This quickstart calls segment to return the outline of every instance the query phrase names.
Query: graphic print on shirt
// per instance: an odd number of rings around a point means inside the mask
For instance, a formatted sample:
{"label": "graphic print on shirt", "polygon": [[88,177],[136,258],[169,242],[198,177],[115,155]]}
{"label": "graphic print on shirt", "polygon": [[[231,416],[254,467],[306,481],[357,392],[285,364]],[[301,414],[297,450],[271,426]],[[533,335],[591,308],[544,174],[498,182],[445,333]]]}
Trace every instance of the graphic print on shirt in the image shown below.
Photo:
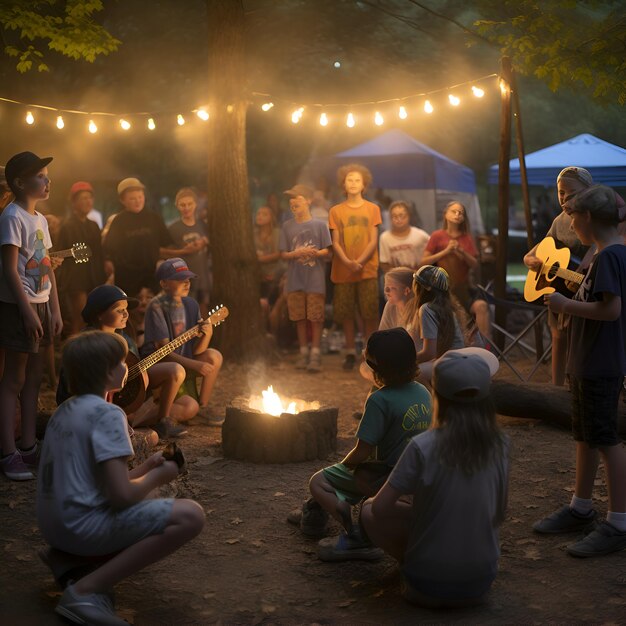
{"label": "graphic print on shirt", "polygon": [[595,265],[598,255],[596,254],[593,258],[586,274],[586,275],[577,291],[573,297],[572,300],[583,302],[588,302],[594,299],[589,297],[592,295],[592,286],[594,282],[595,272]]}
{"label": "graphic print on shirt", "polygon": [[412,431],[418,430],[423,431],[429,428],[430,424],[431,411],[430,407],[422,403],[422,404],[412,404],[405,413],[402,422],[402,429],[409,432],[409,439],[412,435]]}
{"label": "graphic print on shirt", "polygon": [[52,269],[49,255],[44,243],[44,234],[41,229],[37,229],[33,234],[34,240],[33,244],[34,250],[33,256],[26,262],[25,269],[25,275],[34,293],[37,294],[47,289],[50,282],[50,276]]}
{"label": "graphic print on shirt", "polygon": [[345,250],[347,254],[348,258],[357,258],[358,254],[363,250],[367,243],[366,239],[369,231],[369,220],[367,216],[360,216],[350,215],[347,220],[343,225],[342,236]]}
{"label": "graphic print on shirt", "polygon": [[[313,240],[314,232],[309,228],[304,228],[293,236],[291,242],[291,249],[294,250],[301,247],[315,248],[314,239]],[[316,265],[316,261],[313,259],[304,259],[300,258],[296,260],[301,264],[312,267]]]}

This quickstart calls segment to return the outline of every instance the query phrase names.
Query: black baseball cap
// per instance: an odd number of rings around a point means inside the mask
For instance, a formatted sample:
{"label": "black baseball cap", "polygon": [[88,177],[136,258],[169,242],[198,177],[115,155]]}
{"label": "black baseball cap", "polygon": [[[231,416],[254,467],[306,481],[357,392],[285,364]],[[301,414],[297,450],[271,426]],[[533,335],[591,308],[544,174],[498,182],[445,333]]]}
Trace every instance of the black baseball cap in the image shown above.
{"label": "black baseball cap", "polygon": [[391,369],[408,370],[416,364],[416,351],[414,342],[410,334],[403,328],[398,327],[386,330],[382,330],[372,333],[367,343],[366,352],[366,362],[374,371],[383,374]]}
{"label": "black baseball cap", "polygon": [[19,177],[34,174],[50,163],[54,157],[46,157],[42,158],[29,151],[25,151],[17,154],[10,158],[5,167],[5,175],[8,185],[12,188],[13,181]]}
{"label": "black baseball cap", "polygon": [[100,285],[92,290],[88,295],[86,304],[81,313],[84,320],[88,325],[95,321],[95,316],[105,311],[116,302],[122,300],[127,300],[129,311],[135,308],[139,305],[139,300],[135,298],[130,298],[120,287],[113,285]]}

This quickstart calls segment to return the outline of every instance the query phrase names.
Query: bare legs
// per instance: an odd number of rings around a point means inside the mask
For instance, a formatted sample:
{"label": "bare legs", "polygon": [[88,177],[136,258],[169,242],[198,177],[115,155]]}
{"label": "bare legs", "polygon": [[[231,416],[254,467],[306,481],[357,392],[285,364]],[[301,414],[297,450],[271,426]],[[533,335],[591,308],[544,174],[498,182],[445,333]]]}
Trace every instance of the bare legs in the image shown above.
{"label": "bare legs", "polygon": [[204,377],[201,384],[200,397],[200,407],[205,407],[209,400],[214,386],[223,362],[223,358],[220,352],[212,348],[210,348],[199,355],[195,355],[194,358],[211,364],[213,367],[212,371]]}
{"label": "bare legs", "polygon": [[552,381],[554,385],[563,386],[565,382],[566,356],[567,350],[567,338],[565,332],[551,327],[552,341]]}
{"label": "bare legs", "polygon": [[361,510],[361,521],[370,540],[401,563],[403,561],[409,534],[411,505],[407,502],[398,499],[390,509],[386,511],[384,517],[374,515],[372,511],[371,500],[367,500]]}
{"label": "bare legs", "polygon": [[339,500],[334,489],[326,479],[321,469],[311,479],[309,485],[310,491],[316,502],[336,520],[337,520],[348,533],[352,527],[351,507],[347,502]]}

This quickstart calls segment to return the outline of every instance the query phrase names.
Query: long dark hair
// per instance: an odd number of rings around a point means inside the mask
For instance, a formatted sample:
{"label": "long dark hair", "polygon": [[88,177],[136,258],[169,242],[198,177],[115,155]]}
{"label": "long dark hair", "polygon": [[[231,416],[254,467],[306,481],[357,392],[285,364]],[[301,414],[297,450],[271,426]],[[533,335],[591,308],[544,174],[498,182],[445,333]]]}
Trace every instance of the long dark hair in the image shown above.
{"label": "long dark hair", "polygon": [[490,397],[470,403],[454,402],[443,397],[435,391],[435,397],[432,428],[437,430],[437,451],[440,462],[447,467],[459,469],[465,474],[470,476],[481,470],[504,454],[504,437],[497,424],[495,407]]}
{"label": "long dark hair", "polygon": [[461,202],[457,201],[450,201],[445,207],[443,212],[442,229],[448,231],[448,222],[445,216],[449,208],[455,205],[459,205],[463,210],[464,217],[464,221],[459,225],[459,230],[464,234],[470,232],[469,222],[466,208]]}

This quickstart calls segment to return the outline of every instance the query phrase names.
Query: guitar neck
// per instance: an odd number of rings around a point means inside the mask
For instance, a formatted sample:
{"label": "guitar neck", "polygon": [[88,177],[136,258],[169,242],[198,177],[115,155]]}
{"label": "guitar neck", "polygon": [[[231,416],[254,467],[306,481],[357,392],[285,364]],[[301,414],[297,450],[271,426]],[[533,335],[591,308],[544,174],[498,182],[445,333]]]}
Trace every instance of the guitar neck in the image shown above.
{"label": "guitar neck", "polygon": [[581,284],[585,276],[585,275],[574,271],[562,268],[558,268],[556,272],[557,276],[566,280],[577,284]]}
{"label": "guitar neck", "polygon": [[65,249],[67,250],[53,251],[48,253],[52,257],[65,258],[73,256],[73,250],[71,249]]}

